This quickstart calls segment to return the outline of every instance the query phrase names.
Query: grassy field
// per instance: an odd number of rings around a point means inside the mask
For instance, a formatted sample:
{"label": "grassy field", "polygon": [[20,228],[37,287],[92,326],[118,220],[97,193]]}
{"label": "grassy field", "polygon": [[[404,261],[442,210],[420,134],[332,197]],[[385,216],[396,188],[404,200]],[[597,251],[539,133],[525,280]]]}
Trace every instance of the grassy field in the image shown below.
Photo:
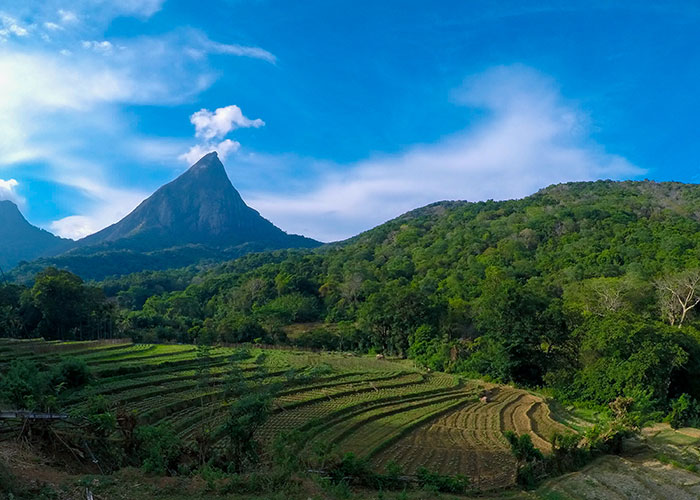
{"label": "grassy field", "polygon": [[[257,436],[266,450],[279,431],[297,429],[311,432],[307,447],[319,443],[335,443],[339,449],[369,458],[380,471],[392,460],[401,465],[406,474],[413,474],[421,466],[446,475],[463,474],[488,498],[595,499],[700,498],[700,478],[696,469],[700,461],[700,432],[696,429],[673,430],[664,424],[649,428],[629,443],[623,456],[603,456],[579,471],[548,481],[535,492],[519,492],[515,486],[516,463],[502,434],[506,429],[529,434],[536,447],[548,453],[553,432],[585,431],[597,415],[576,414],[524,390],[420,370],[409,361],[356,356],[348,354],[250,348],[248,358],[236,363],[246,378],[255,385],[280,384],[271,415]],[[67,355],[84,359],[94,376],[92,383],[67,397],[65,412],[81,409],[92,395],[101,395],[120,412],[133,413],[144,424],[168,423],[184,442],[193,443],[202,430],[214,432],[225,419],[230,401],[226,393],[226,380],[234,365],[230,358],[240,350],[222,347],[212,348],[205,363],[192,345],[150,345],[125,342],[70,342],[14,341],[0,339],[0,372],[14,359],[32,360],[40,366],[51,366]],[[196,478],[150,478],[130,469],[100,479],[90,487],[103,498],[209,498]],[[87,479],[77,474],[65,475],[50,464],[17,447],[14,437],[18,428],[5,424],[0,425],[0,451],[8,462],[18,464],[19,477],[38,478],[76,492]],[[348,498],[435,498],[420,492],[401,494],[354,491]],[[335,498],[311,485],[301,486],[302,498]],[[292,378],[291,374],[316,376]],[[138,495],[131,487],[138,484]]]}
{"label": "grassy field", "polygon": [[[336,444],[340,450],[369,458],[381,469],[390,461],[396,461],[409,475],[422,465],[445,475],[467,475],[474,485],[484,489],[511,487],[515,482],[515,464],[502,433],[507,430],[530,434],[536,446],[548,452],[551,433],[569,429],[551,418],[549,407],[541,398],[522,390],[460,378],[442,373],[426,373],[405,360],[380,359],[336,353],[317,353],[302,351],[250,349],[248,358],[237,363],[248,380],[257,384],[280,383],[271,416],[257,436],[266,447],[280,431],[296,429],[311,431],[310,447],[315,442]],[[227,416],[226,380],[232,366],[231,356],[238,350],[222,347],[212,348],[206,361],[198,357],[196,348],[190,345],[151,345],[126,342],[57,342],[0,340],[0,371],[13,359],[24,359],[49,366],[68,356],[84,359],[94,376],[93,382],[68,397],[65,410],[69,413],[84,407],[91,396],[102,395],[117,411],[136,415],[142,424],[168,423],[185,443],[193,443],[200,431],[215,432]],[[316,373],[320,375],[290,384],[291,372],[298,374]],[[0,439],[11,437],[16,429],[7,426],[0,428]],[[479,400],[484,393],[489,393],[488,401]]]}
{"label": "grassy field", "polygon": [[[372,459],[379,468],[394,460],[409,474],[424,466],[444,474],[464,474],[482,489],[509,487],[515,483],[515,464],[502,434],[505,429],[530,434],[536,446],[548,452],[551,433],[568,429],[550,417],[549,408],[541,398],[521,390],[466,380],[440,373],[426,373],[405,360],[391,360],[340,354],[299,351],[250,349],[250,357],[238,364],[247,378],[257,384],[281,383],[281,388],[274,402],[272,415],[259,432],[261,443],[269,444],[280,431],[296,429],[310,431],[317,442],[337,444],[338,449]],[[184,442],[192,442],[201,430],[215,431],[227,416],[226,377],[232,365],[233,348],[212,348],[206,363],[206,375],[202,374],[202,361],[192,345],[138,345],[127,342],[57,342],[0,340],[0,371],[11,359],[25,359],[49,366],[65,356],[79,357],[86,361],[96,378],[91,384],[69,397],[67,411],[81,409],[91,395],[102,395],[120,412],[134,413],[145,424],[168,423]],[[321,373],[304,383],[288,383],[291,370],[297,373]],[[5,426],[0,436],[11,437],[13,430]],[[479,399],[485,390],[490,394],[487,403]]]}

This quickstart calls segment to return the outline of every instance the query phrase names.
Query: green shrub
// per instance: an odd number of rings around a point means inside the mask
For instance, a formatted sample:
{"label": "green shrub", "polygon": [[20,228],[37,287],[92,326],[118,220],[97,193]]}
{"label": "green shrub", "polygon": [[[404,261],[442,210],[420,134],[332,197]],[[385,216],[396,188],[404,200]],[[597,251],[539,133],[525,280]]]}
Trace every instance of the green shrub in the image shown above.
{"label": "green shrub", "polygon": [[536,460],[543,460],[543,453],[533,445],[530,435],[526,434],[519,436],[514,431],[506,431],[504,434],[511,447],[511,451],[517,460],[527,462],[532,462]]}
{"label": "green shrub", "polygon": [[71,357],[62,360],[54,370],[52,380],[55,386],[62,385],[68,389],[73,389],[81,387],[87,384],[91,379],[91,372],[85,360]]}
{"label": "green shrub", "polygon": [[174,475],[183,451],[180,439],[171,428],[164,424],[159,425],[145,426],[137,428],[135,432],[139,459],[142,467],[146,472],[163,475],[168,474]]}
{"label": "green shrub", "polygon": [[7,371],[0,379],[0,399],[9,403],[18,409],[36,409],[49,391],[49,385],[47,377],[41,373],[36,364],[30,361],[17,360],[13,360],[10,365]]}
{"label": "green shrub", "polygon": [[667,420],[673,429],[677,429],[681,427],[697,425],[698,420],[700,416],[700,405],[690,396],[684,393],[671,403],[671,411],[668,415]]}
{"label": "green shrub", "polygon": [[459,475],[453,476],[447,476],[432,472],[424,467],[418,469],[416,474],[421,487],[447,493],[465,493],[469,486],[469,481],[467,477]]}

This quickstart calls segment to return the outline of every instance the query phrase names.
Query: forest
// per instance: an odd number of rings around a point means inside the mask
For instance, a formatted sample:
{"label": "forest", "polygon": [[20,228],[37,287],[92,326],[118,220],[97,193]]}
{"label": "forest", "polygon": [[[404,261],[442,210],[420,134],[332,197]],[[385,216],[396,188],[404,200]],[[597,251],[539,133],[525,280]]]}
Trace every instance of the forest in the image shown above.
{"label": "forest", "polygon": [[700,316],[695,315],[700,293],[700,187],[677,183],[599,181],[554,185],[521,200],[436,203],[408,213],[349,240],[310,250],[282,250],[251,254],[223,264],[144,272],[89,283],[66,271],[50,267],[38,273],[32,281],[0,287],[0,336],[75,339],[131,338],[136,342],[216,344],[282,344],[319,350],[373,353],[409,358],[425,368],[548,390],[561,401],[604,407],[621,396],[632,401],[631,414],[640,419],[659,419],[672,414],[678,425],[696,422],[700,395]]}

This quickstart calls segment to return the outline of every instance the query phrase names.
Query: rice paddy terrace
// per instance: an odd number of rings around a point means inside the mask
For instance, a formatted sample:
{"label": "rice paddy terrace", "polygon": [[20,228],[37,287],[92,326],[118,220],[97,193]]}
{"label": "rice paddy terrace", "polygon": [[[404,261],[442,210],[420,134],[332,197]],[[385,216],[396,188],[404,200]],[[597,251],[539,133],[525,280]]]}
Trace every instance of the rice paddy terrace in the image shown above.
{"label": "rice paddy terrace", "polygon": [[[504,429],[530,434],[535,445],[544,451],[550,451],[549,439],[554,432],[571,431],[551,417],[548,406],[541,398],[522,390],[464,379],[441,373],[426,373],[407,362],[329,353],[251,349],[248,358],[237,363],[246,378],[258,384],[278,383],[281,388],[274,402],[272,415],[260,431],[260,441],[269,444],[279,431],[295,429],[311,431],[315,440],[337,444],[340,450],[370,458],[380,467],[394,460],[410,474],[423,465],[442,474],[466,474],[476,486],[485,489],[514,485],[516,466],[503,435]],[[51,365],[64,356],[83,358],[89,366],[94,377],[93,383],[68,397],[66,412],[81,408],[90,395],[103,395],[117,411],[134,413],[143,424],[168,423],[185,442],[193,442],[200,431],[214,432],[225,419],[230,401],[226,394],[227,375],[233,367],[232,356],[241,351],[222,347],[212,347],[206,361],[206,376],[202,376],[202,360],[194,346],[135,344],[130,343],[17,341],[0,339],[0,372],[13,359],[31,360],[38,364]],[[14,435],[16,428],[0,424],[0,440]],[[309,375],[290,382],[290,373]]]}

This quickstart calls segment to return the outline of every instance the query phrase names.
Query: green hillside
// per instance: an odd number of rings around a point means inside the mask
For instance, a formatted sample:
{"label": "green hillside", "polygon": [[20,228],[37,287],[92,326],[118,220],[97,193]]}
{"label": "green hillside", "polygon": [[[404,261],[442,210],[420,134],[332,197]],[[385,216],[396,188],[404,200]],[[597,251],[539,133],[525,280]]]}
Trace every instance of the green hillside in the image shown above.
{"label": "green hillside", "polygon": [[[581,398],[603,404],[619,396],[650,389],[646,397],[660,406],[683,392],[699,393],[687,373],[696,370],[698,360],[695,321],[691,310],[681,329],[670,326],[672,311],[663,309],[665,298],[657,286],[660,279],[680,278],[700,267],[700,186],[671,183],[598,181],[552,186],[524,199],[499,202],[442,202],[418,209],[342,243],[288,254],[280,261],[277,253],[251,257],[257,267],[245,269],[246,257],[206,273],[184,291],[150,298],[142,309],[128,314],[128,328],[150,338],[207,339],[212,340],[286,342],[285,333],[293,332],[292,342],[302,346],[369,350],[411,357],[434,369],[485,374],[499,380],[558,387],[564,397]],[[593,380],[603,376],[598,388]]]}
{"label": "green hillside", "polygon": [[700,267],[700,186],[675,183],[597,181],[552,186],[524,199],[498,202],[442,202],[418,209],[347,241],[313,250],[282,251],[250,255],[195,276],[185,290],[171,292],[178,287],[158,287],[158,272],[150,275],[151,288],[138,275],[105,282],[105,289],[123,308],[118,330],[139,340],[289,343],[307,347],[378,352],[408,357],[431,369],[488,376],[499,381],[550,387],[560,398],[604,405],[620,396],[634,398],[642,411],[668,411],[670,402],[685,392],[696,398],[700,395],[696,374],[700,373],[697,324],[692,307],[683,315],[672,298],[673,290],[697,297],[698,281],[693,279]]}

